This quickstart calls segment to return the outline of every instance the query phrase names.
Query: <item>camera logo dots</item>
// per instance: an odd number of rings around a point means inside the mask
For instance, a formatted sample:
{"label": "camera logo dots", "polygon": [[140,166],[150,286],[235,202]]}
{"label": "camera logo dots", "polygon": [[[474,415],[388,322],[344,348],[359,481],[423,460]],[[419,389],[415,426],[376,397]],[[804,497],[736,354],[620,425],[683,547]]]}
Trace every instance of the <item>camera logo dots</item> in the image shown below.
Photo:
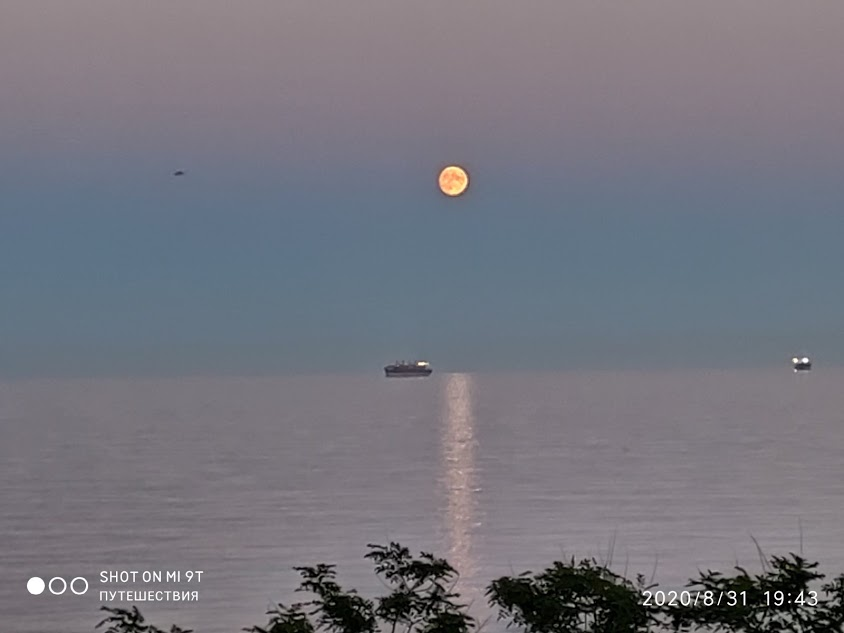
{"label": "camera logo dots", "polygon": [[69,582],[61,577],[54,577],[47,583],[41,578],[36,576],[29,579],[26,586],[29,593],[33,595],[39,595],[43,593],[46,587],[52,595],[61,595],[67,592],[69,588],[71,594],[79,596],[84,595],[88,590],[89,586],[87,580],[82,577],[75,577]]}
{"label": "camera logo dots", "polygon": [[40,595],[44,590],[46,586],[44,580],[39,577],[31,577],[27,582],[27,589],[31,595]]}

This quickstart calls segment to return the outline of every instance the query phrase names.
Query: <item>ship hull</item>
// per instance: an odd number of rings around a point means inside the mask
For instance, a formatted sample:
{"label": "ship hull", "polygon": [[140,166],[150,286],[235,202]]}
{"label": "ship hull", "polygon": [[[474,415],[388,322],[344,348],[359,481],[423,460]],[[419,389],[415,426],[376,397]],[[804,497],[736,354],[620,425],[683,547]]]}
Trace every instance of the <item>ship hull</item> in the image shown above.
{"label": "ship hull", "polygon": [[386,377],[401,378],[424,377],[431,375],[432,371],[430,368],[422,369],[396,369],[387,367],[384,371]]}

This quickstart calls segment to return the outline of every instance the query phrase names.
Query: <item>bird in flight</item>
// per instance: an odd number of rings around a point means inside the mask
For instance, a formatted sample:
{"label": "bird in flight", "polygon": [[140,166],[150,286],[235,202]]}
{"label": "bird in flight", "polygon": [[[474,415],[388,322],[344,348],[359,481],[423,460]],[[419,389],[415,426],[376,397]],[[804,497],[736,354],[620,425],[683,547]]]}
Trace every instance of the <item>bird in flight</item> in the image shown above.
{"label": "bird in flight", "polygon": [[185,172],[181,170],[178,170],[173,173],[174,176],[182,176],[186,173]]}

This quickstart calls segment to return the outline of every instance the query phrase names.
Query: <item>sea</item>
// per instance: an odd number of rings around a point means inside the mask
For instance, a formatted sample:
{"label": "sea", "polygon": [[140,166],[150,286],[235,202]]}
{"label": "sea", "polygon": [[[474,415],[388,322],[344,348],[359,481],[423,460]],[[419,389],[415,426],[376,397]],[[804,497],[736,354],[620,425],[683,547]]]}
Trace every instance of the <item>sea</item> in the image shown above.
{"label": "sea", "polygon": [[147,621],[167,631],[173,623],[200,633],[230,633],[267,622],[266,612],[275,604],[303,600],[294,566],[336,564],[338,583],[372,597],[385,593],[366,556],[369,545],[395,543],[446,558],[461,574],[455,588],[487,631],[504,630],[483,594],[494,578],[547,568],[555,560],[594,558],[629,578],[641,574],[664,588],[679,588],[704,569],[728,572],[737,564],[758,572],[762,555],[803,554],[831,577],[844,571],[844,370],[825,367],[797,375],[787,366],[772,369],[483,373],[436,373],[428,379],[386,379],[379,375],[27,380],[0,382],[0,631],[11,633],[88,633],[102,619],[101,606],[126,608],[136,603]]}

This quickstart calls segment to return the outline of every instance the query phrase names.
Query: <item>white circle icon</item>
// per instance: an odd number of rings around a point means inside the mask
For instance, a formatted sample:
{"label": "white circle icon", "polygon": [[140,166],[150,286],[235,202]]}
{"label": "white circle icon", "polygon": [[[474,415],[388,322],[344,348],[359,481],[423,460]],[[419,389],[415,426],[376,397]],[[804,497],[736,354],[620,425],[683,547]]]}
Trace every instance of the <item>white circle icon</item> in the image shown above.
{"label": "white circle icon", "polygon": [[[54,595],[60,595],[64,594],[67,589],[67,582],[61,577],[54,577],[49,581],[48,586],[50,592]],[[54,582],[58,580],[63,584],[61,591],[57,591],[53,586]]]}
{"label": "white circle icon", "polygon": [[27,589],[31,595],[38,595],[44,592],[45,584],[44,580],[39,577],[33,577],[28,580],[27,585]]}
{"label": "white circle icon", "polygon": [[[88,583],[86,579],[82,577],[76,577],[71,580],[70,587],[71,591],[76,595],[83,595],[87,592],[89,587]],[[84,588],[80,591],[76,591],[75,585],[77,580],[81,580],[84,584]]]}

